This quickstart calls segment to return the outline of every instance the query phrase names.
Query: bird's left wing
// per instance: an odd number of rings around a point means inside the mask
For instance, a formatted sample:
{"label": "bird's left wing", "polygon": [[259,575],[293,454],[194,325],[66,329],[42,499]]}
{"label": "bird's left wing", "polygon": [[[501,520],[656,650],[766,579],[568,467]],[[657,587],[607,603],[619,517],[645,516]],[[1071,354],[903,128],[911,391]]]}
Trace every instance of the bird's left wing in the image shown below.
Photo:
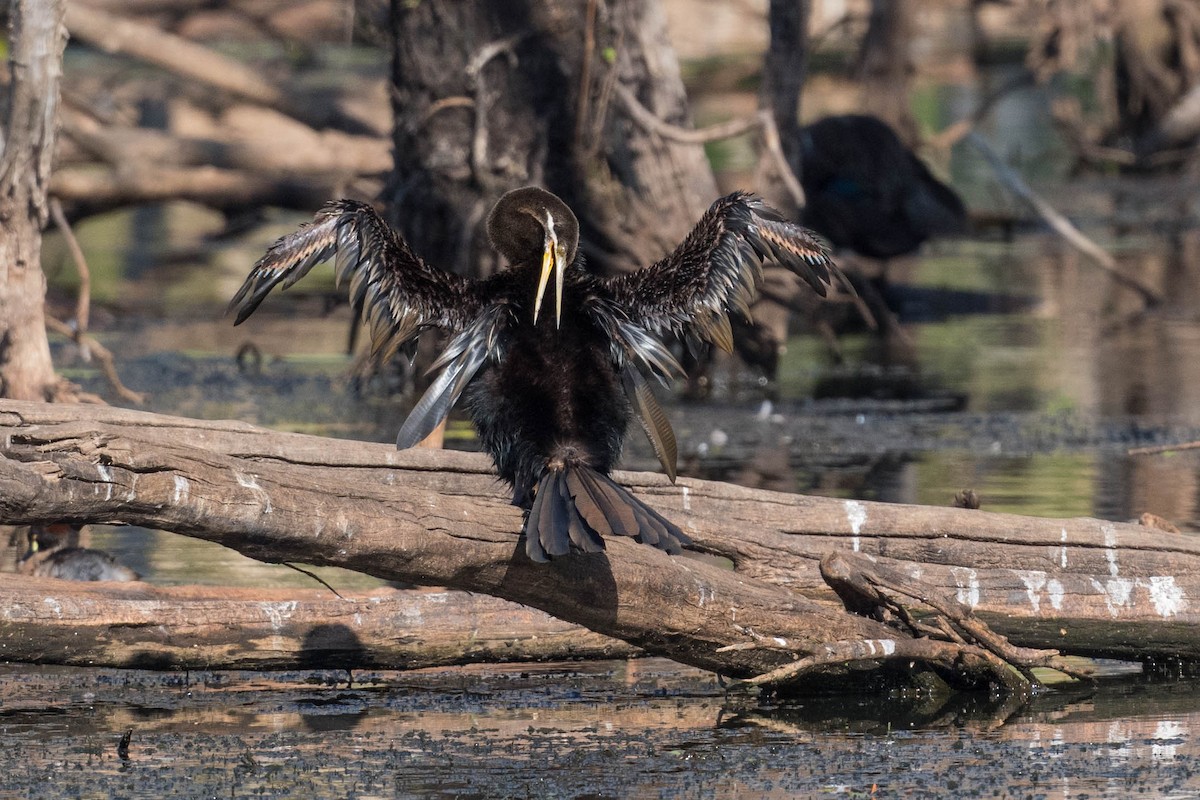
{"label": "bird's left wing", "polygon": [[369,328],[373,350],[385,360],[425,328],[438,327],[457,334],[470,326],[483,307],[468,279],[427,265],[370,205],[352,200],[336,200],[325,205],[311,222],[276,241],[256,264],[228,307],[237,312],[234,324],[239,324],[252,314],[274,287],[288,288],[309,272],[314,265],[333,258],[338,285],[349,283],[351,303],[360,311]]}
{"label": "bird's left wing", "polygon": [[736,310],[749,318],[749,306],[756,294],[763,261],[778,263],[800,277],[823,298],[836,284],[853,291],[832,260],[827,246],[812,232],[783,218],[755,195],[738,191],[715,201],[675,251],[646,268],[620,276],[608,282],[615,302],[641,327],[657,333],[669,333],[710,342],[727,351],[733,348],[728,313]]}
{"label": "bird's left wing", "polygon": [[851,288],[833,262],[825,245],[808,230],[787,221],[755,195],[738,192],[717,200],[675,251],[649,267],[604,282],[608,296],[594,298],[592,311],[613,342],[613,355],[632,409],[671,480],[675,478],[677,447],[671,426],[638,369],[640,365],[663,379],[684,373],[677,360],[657,336],[670,333],[692,342],[707,341],[731,352],[733,337],[728,314],[736,310],[749,319],[750,307],[762,277],[762,261],[775,261],[799,276],[823,297],[836,283]]}

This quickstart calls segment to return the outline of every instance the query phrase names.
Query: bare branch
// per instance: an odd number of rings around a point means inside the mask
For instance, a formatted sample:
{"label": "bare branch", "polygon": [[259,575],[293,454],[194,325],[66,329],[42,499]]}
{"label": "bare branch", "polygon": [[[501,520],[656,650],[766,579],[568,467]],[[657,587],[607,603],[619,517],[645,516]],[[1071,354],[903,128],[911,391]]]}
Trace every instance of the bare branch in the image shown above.
{"label": "bare branch", "polygon": [[78,343],[79,336],[87,332],[90,314],[90,272],[84,254],[64,213],[58,198],[52,196],[49,201],[50,212],[55,224],[64,237],[80,278],[80,284],[77,301],[75,320],[75,338]]}
{"label": "bare branch", "polygon": [[291,104],[283,91],[256,71],[180,36],[165,32],[156,27],[113,15],[81,3],[69,3],[67,10],[67,26],[72,36],[85,40],[108,52],[129,55],[255,102],[282,110],[288,110]]}
{"label": "bare branch", "polygon": [[1077,229],[1074,225],[1024,182],[1022,178],[1003,161],[982,136],[973,131],[965,137],[987,160],[1000,180],[1073,247],[1086,256],[1117,283],[1138,293],[1148,305],[1157,305],[1163,301],[1161,294],[1141,281],[1120,271],[1111,255]]}

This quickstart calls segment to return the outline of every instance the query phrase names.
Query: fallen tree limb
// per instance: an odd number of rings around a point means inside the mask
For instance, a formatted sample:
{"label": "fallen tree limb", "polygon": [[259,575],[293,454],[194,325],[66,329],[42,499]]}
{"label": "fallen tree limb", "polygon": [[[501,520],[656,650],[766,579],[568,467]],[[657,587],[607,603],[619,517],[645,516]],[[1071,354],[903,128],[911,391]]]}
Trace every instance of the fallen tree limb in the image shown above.
{"label": "fallen tree limb", "polygon": [[[859,552],[956,598],[1018,647],[1050,647],[1069,654],[1137,659],[1164,656],[1200,659],[1200,545],[1195,538],[1091,519],[1048,520],[959,509],[880,504],[781,494],[683,478],[676,487],[654,474],[620,474],[618,478],[683,527],[703,551],[732,560],[733,573],[692,559],[671,558],[625,540],[612,541],[606,555],[566,558],[544,567],[527,562],[517,543],[521,513],[509,505],[485,457],[455,452],[395,451],[392,447],[274,432],[241,423],[190,420],[109,408],[86,409],[0,401],[0,522],[21,523],[65,518],[87,521],[123,520],[215,540],[263,560],[337,564],[380,576],[486,592],[531,605],[678,660],[738,676],[755,676],[823,652],[832,643],[894,641],[902,635],[880,623],[847,615],[819,573],[818,560],[833,550]],[[763,636],[788,640],[787,651],[718,649],[760,642]]]}
{"label": "fallen tree limb", "polygon": [[114,15],[79,3],[72,3],[67,10],[67,25],[72,37],[84,40],[108,52],[128,55],[159,66],[189,78],[255,102],[282,110],[293,111],[292,104],[283,90],[266,79],[257,71],[187,39],[164,31],[155,26]]}
{"label": "fallen tree limb", "polygon": [[382,589],[337,597],[324,590],[253,590],[225,587],[153,587],[146,584],[78,583],[8,574],[0,586],[0,661],[163,669],[244,669],[347,668],[411,669],[479,662],[562,660],[573,658],[625,658],[640,652],[625,643],[587,631],[543,613],[486,596],[439,590]]}
{"label": "fallen tree limb", "polygon": [[166,167],[144,166],[127,170],[101,167],[71,167],[55,171],[50,184],[50,192],[62,201],[69,217],[76,218],[128,205],[175,200],[189,200],[218,209],[241,209],[266,205],[309,209],[317,207],[339,192],[346,180],[341,177],[324,176],[278,177],[251,171],[218,169],[213,167]]}
{"label": "fallen tree limb", "polygon": [[[392,465],[381,470],[345,462],[352,455],[344,449],[333,469],[302,463],[318,455],[322,440],[310,436],[277,441],[275,458],[235,456],[170,440],[170,418],[137,414],[140,425],[113,425],[85,420],[58,426],[12,426],[33,407],[4,402],[4,458],[0,460],[0,522],[19,523],[52,517],[89,521],[116,520],[166,529],[218,542],[260,560],[336,565],[384,578],[484,592],[537,608],[675,660],[740,678],[769,671],[794,658],[775,651],[721,652],[720,647],[748,640],[752,632],[787,640],[797,652],[817,651],[825,641],[891,639],[895,633],[885,627],[698,560],[672,557],[628,540],[609,541],[607,553],[564,558],[543,566],[529,561],[517,541],[521,512],[509,505],[478,457],[425,451],[403,452],[358,443],[353,449]],[[198,422],[191,432],[236,446],[238,425],[223,434]],[[465,473],[437,471],[448,463],[470,463],[476,468]]]}
{"label": "fallen tree limb", "polygon": [[251,173],[277,177],[298,175],[318,179],[343,179],[348,176],[385,174],[391,167],[391,142],[384,137],[357,136],[334,130],[318,131],[277,112],[246,106],[226,110],[221,118],[224,128],[210,137],[180,136],[161,130],[119,125],[103,125],[90,116],[67,106],[62,115],[63,134],[114,168],[127,170],[152,166],[160,168],[199,167],[247,171]]}

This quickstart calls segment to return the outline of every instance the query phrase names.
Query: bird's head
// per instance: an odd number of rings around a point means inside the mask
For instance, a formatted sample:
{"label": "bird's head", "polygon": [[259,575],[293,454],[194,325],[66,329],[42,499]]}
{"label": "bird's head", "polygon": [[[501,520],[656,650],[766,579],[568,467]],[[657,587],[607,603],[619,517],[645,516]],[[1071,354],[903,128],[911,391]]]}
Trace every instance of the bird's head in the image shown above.
{"label": "bird's head", "polygon": [[492,244],[513,266],[540,263],[540,275],[535,297],[534,318],[536,323],[551,272],[555,274],[555,305],[556,327],[560,325],[564,272],[575,260],[579,237],[578,220],[568,206],[554,194],[537,187],[526,187],[507,192],[499,199],[488,218],[487,231]]}

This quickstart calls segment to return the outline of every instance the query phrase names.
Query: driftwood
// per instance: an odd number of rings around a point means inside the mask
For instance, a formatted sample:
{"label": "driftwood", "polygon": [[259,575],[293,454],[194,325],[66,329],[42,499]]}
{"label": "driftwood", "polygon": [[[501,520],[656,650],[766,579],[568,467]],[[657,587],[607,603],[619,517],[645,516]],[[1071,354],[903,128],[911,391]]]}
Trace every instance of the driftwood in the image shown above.
{"label": "driftwood", "polygon": [[[624,473],[617,477],[682,526],[705,553],[732,561],[733,571],[699,558],[673,558],[626,540],[610,541],[606,554],[571,556],[543,566],[528,562],[517,540],[520,519],[482,456],[454,452],[396,451],[392,447],[268,431],[241,423],[196,421],[115,409],[0,402],[0,523],[17,524],[63,518],[149,525],[219,542],[261,560],[339,565],[386,578],[477,591],[520,602],[676,660],[739,677],[757,677],[806,659],[820,667],[856,661],[920,660],[951,672],[965,669],[976,682],[993,667],[966,658],[1001,634],[1012,641],[992,653],[1051,646],[1063,653],[1126,658],[1200,657],[1196,598],[1200,588],[1200,543],[1192,537],[1090,519],[1046,520],[959,509],[892,505],[778,494],[683,478],[674,487],[661,475]],[[820,573],[820,558],[838,550],[861,554],[847,562],[866,573],[907,576],[914,590],[887,598],[888,609],[909,603],[928,629],[973,630],[925,600],[947,594],[992,626],[988,635],[947,648],[917,632],[847,613]]]}
{"label": "driftwood", "polygon": [[235,669],[350,668],[410,669],[478,662],[561,660],[568,658],[625,658],[639,652],[625,643],[587,631],[539,612],[486,596],[440,590],[380,590],[336,596],[325,590],[250,590],[226,587],[153,587],[145,584],[79,583],[7,574],[0,588],[0,659],[17,662],[166,669]]}

